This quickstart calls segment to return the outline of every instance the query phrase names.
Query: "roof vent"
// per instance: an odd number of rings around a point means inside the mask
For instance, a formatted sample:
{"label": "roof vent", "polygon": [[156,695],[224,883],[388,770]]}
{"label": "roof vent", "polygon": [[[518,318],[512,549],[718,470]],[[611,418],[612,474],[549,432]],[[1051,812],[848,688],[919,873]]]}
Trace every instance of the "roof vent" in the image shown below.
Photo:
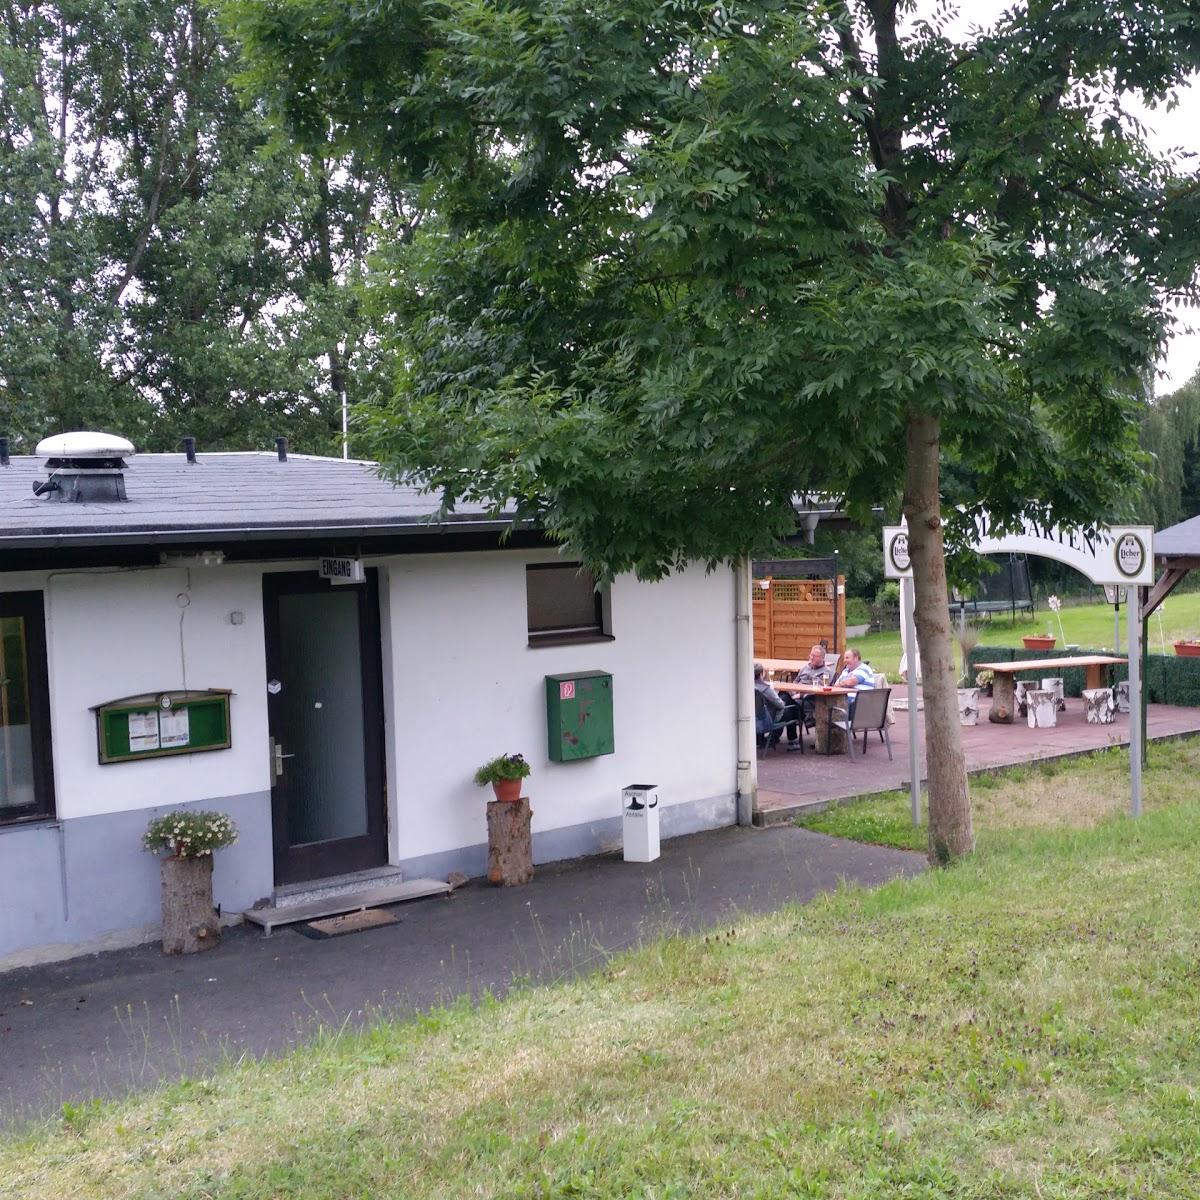
{"label": "roof vent", "polygon": [[97,432],[70,432],[45,438],[36,446],[35,454],[46,459],[46,466],[50,474],[47,480],[34,482],[34,494],[56,501],[101,503],[126,500],[124,478],[125,458],[134,455],[134,446],[127,440],[113,435]]}

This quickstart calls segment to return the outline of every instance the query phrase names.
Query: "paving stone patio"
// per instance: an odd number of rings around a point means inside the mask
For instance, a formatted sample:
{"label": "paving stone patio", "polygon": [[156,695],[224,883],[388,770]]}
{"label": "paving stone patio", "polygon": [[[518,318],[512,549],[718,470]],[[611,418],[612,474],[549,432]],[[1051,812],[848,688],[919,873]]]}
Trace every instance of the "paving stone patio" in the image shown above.
{"label": "paving stone patio", "polygon": [[[871,735],[866,755],[852,760],[846,755],[823,756],[814,751],[809,732],[806,754],[790,753],[781,747],[768,753],[759,751],[757,824],[774,824],[826,803],[909,786],[908,751],[909,715],[901,710],[890,730],[893,758],[891,762],[877,735]],[[1030,729],[1023,721],[1009,725],[992,724],[987,718],[991,701],[982,697],[979,725],[962,729],[968,771],[979,771],[1034,761],[1072,756],[1128,743],[1128,715],[1119,714],[1114,725],[1086,725],[1081,698],[1067,698],[1067,710],[1058,714],[1058,725],[1049,729]],[[1148,735],[1151,740],[1200,732],[1200,708],[1155,705],[1148,707]],[[924,713],[918,716],[918,727],[923,726]],[[924,745],[918,750],[923,764]]]}

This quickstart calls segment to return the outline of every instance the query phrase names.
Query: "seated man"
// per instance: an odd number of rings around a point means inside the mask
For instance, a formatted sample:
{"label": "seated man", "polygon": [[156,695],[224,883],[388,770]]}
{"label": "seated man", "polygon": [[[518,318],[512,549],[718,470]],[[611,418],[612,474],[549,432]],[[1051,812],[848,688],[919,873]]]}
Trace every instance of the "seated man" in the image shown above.
{"label": "seated man", "polygon": [[[834,683],[835,687],[850,689],[852,691],[873,689],[875,685],[874,673],[869,666],[862,662],[860,653],[856,649],[847,648],[845,655],[845,667]],[[852,693],[847,699],[852,712],[855,697]]]}
{"label": "seated man", "polygon": [[[826,652],[824,646],[817,644],[811,648],[807,663],[795,674],[795,682],[816,686],[828,686],[832,680],[834,667],[826,662]],[[801,750],[799,739],[803,732],[803,724],[810,720],[813,707],[812,696],[792,697],[783,718],[789,722],[787,726],[788,747],[790,751]]]}
{"label": "seated man", "polygon": [[775,727],[785,709],[785,703],[766,679],[762,664],[754,663],[754,687],[756,694],[756,728],[759,744],[769,747],[779,741],[780,733]]}

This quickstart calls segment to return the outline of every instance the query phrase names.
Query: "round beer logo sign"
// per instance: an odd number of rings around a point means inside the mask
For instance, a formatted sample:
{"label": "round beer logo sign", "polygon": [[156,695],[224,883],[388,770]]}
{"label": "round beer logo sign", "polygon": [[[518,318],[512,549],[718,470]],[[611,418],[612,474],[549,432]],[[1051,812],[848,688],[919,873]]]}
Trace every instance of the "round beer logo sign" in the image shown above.
{"label": "round beer logo sign", "polygon": [[892,539],[889,546],[889,554],[894,569],[900,572],[907,572],[911,566],[908,536],[904,533],[898,533]]}
{"label": "round beer logo sign", "polygon": [[1115,562],[1118,570],[1124,578],[1134,578],[1142,572],[1145,563],[1146,551],[1142,541],[1135,533],[1127,532],[1118,539],[1115,548]]}

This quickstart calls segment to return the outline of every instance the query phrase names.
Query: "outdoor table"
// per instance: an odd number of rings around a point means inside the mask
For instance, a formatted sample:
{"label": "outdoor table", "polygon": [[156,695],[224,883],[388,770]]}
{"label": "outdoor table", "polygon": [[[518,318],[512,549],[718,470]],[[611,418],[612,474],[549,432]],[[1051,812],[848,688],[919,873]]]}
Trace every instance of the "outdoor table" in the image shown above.
{"label": "outdoor table", "polygon": [[[837,699],[853,694],[855,689],[838,688],[796,683],[781,682],[772,684],[778,690],[812,697],[815,728],[816,747],[818,751],[826,754],[847,752],[845,731],[832,725],[831,711]],[[800,732],[803,737],[803,727]]]}
{"label": "outdoor table", "polygon": [[1102,688],[1107,667],[1127,663],[1127,658],[1101,655],[1080,656],[999,662],[975,663],[975,670],[991,670],[993,674],[993,698],[989,719],[993,723],[1013,723],[1015,712],[1015,675],[1020,672],[1081,667],[1085,669],[1086,689]]}

